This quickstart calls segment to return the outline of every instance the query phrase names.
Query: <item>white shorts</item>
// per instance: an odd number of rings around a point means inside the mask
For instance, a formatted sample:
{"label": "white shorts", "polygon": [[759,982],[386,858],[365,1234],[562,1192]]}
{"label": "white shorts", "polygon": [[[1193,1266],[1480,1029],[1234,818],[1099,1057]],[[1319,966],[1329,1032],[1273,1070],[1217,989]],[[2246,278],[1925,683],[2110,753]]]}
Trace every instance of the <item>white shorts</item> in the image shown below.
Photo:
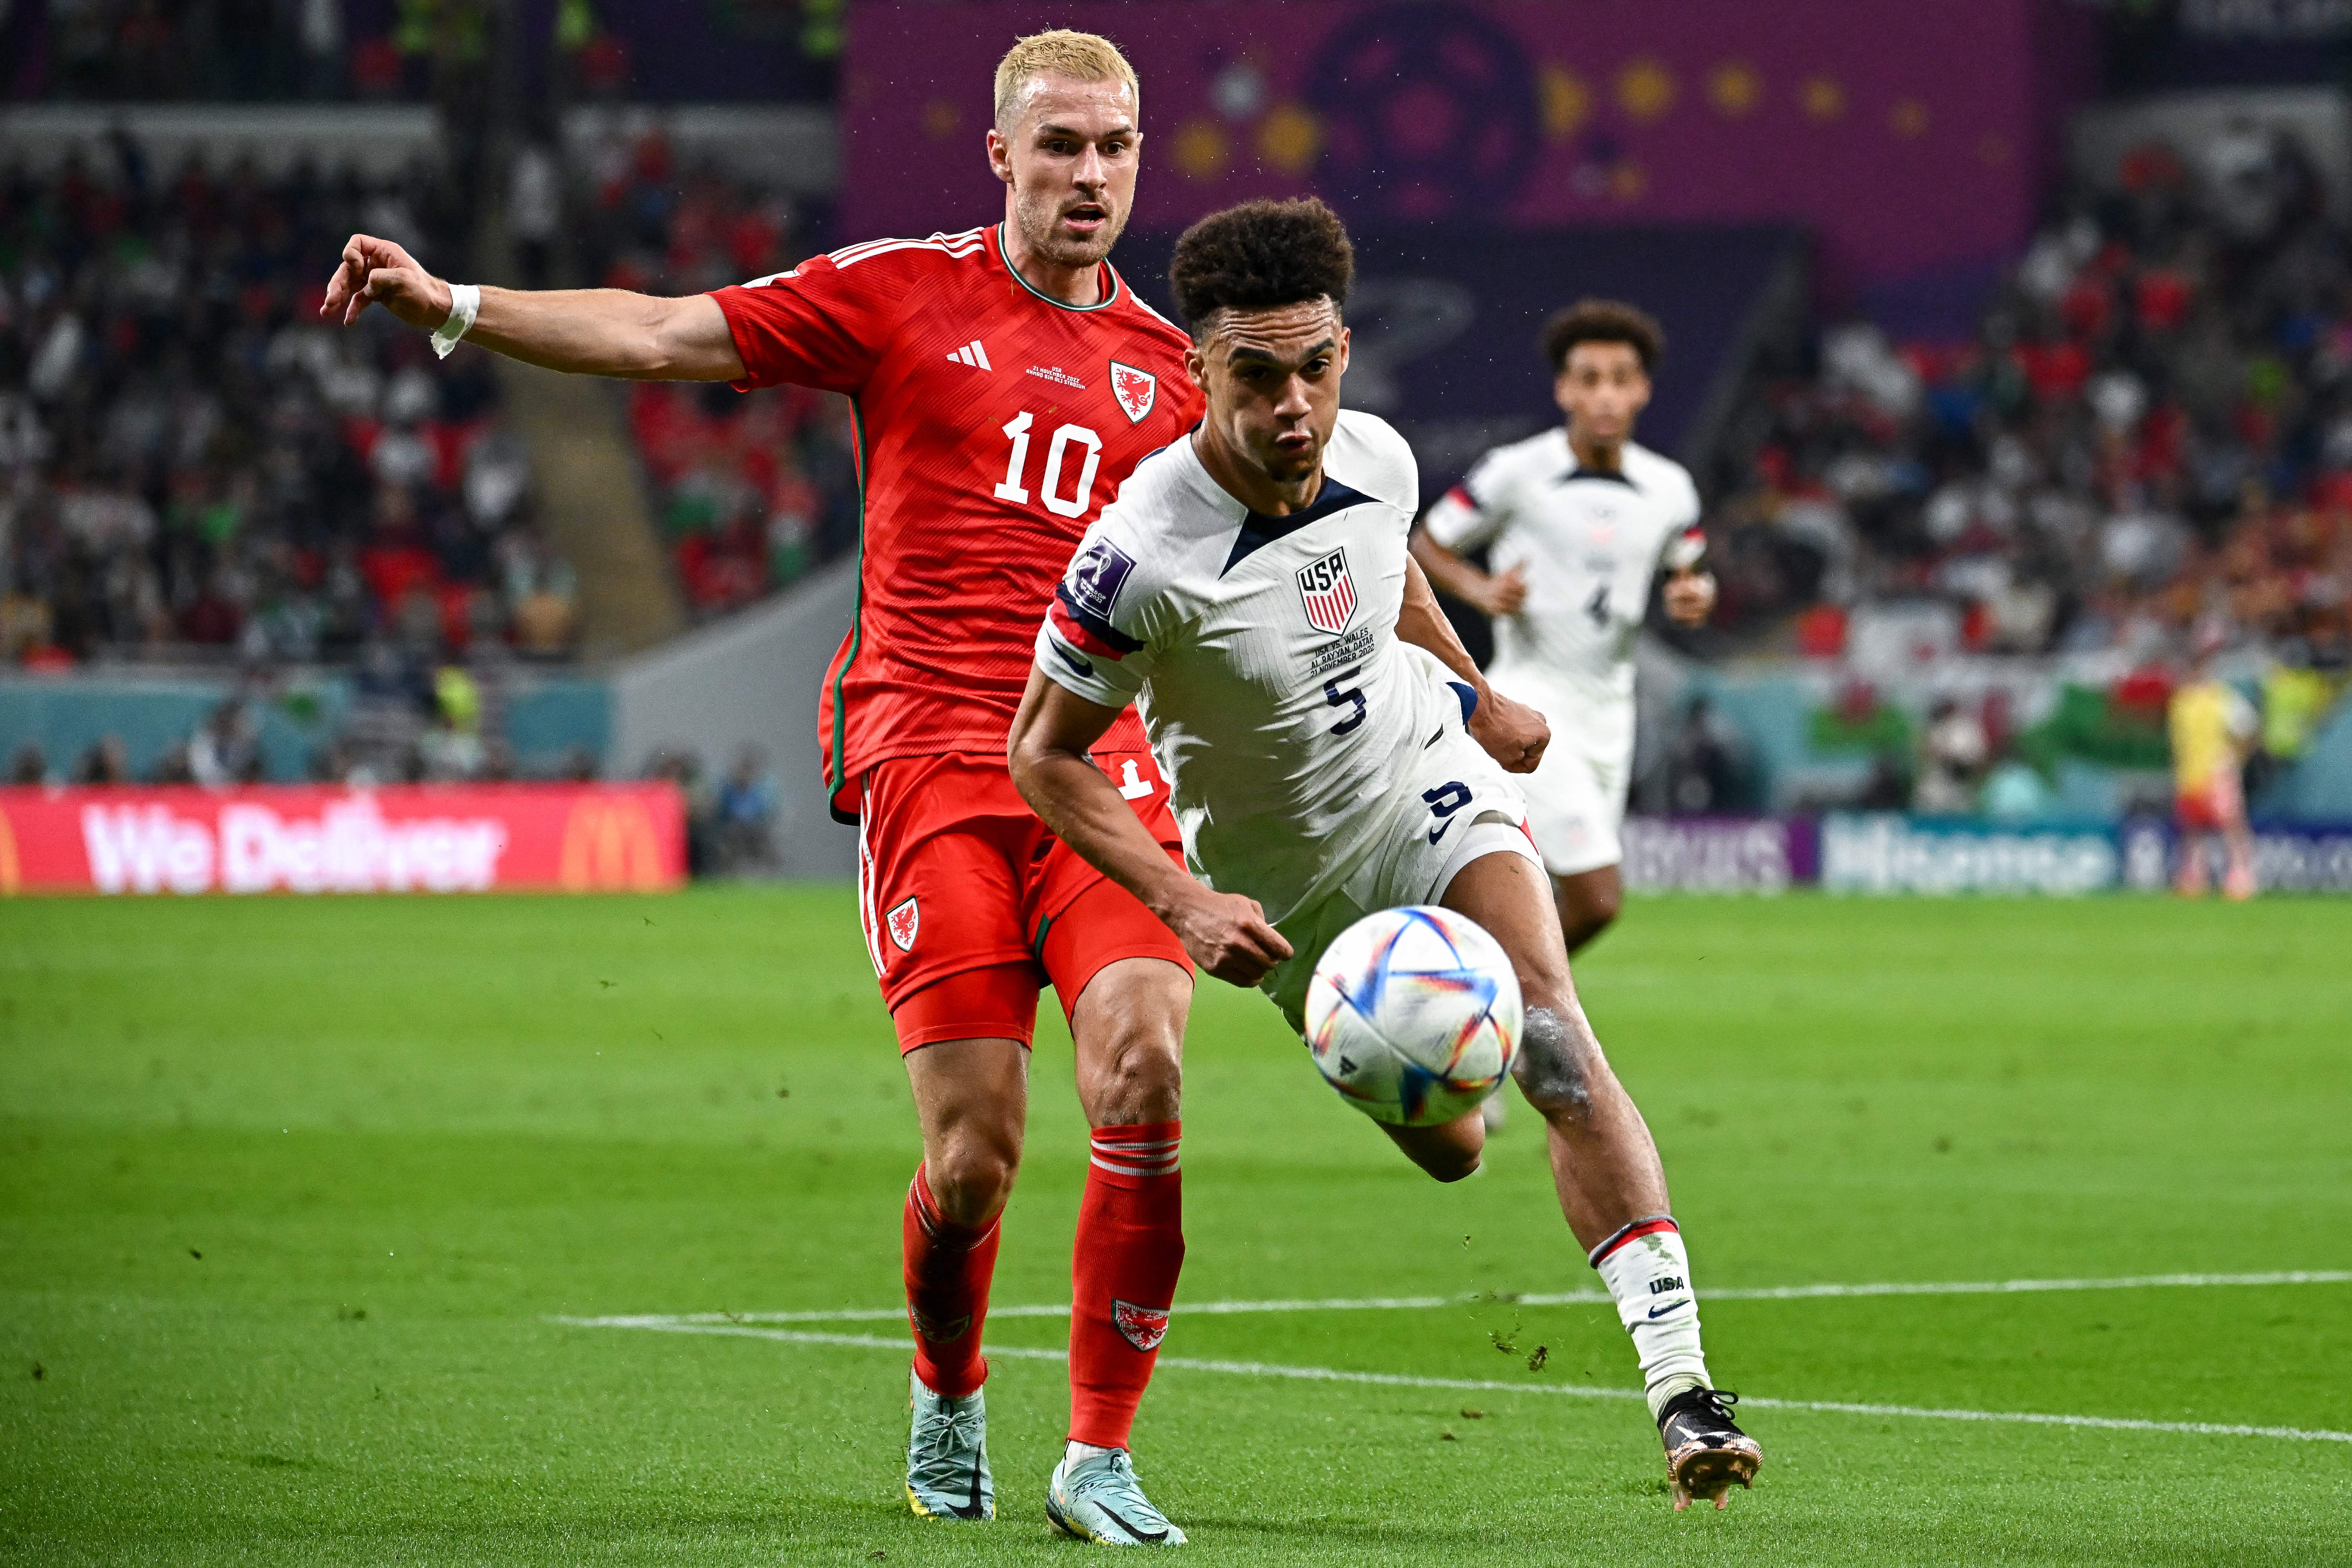
{"label": "white shorts", "polygon": [[1293,948],[1293,956],[1276,967],[1260,984],[1295,1029],[1304,1036],[1304,1005],[1313,968],[1331,942],[1357,921],[1378,910],[1438,902],[1456,875],[1475,860],[1496,852],[1517,854],[1540,868],[1544,864],[1526,829],[1527,814],[1516,777],[1507,773],[1460,728],[1449,728],[1402,771],[1400,788],[1380,807],[1387,819],[1382,846],[1332,891],[1304,905],[1276,924]]}
{"label": "white shorts", "polygon": [[1544,712],[1553,734],[1537,772],[1519,780],[1528,804],[1527,822],[1549,873],[1564,878],[1618,864],[1622,858],[1621,837],[1633,752],[1632,701],[1602,705],[1580,700],[1559,690],[1513,682],[1504,689]]}

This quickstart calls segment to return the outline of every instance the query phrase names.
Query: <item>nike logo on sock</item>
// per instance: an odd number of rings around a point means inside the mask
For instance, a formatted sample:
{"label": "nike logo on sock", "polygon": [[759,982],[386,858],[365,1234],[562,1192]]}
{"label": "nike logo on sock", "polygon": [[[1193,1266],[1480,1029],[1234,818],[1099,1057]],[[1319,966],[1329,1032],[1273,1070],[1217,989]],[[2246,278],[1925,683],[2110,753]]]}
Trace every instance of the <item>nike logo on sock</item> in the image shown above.
{"label": "nike logo on sock", "polygon": [[1655,1320],[1674,1310],[1690,1304],[1689,1300],[1685,1299],[1649,1308],[1646,1318]]}

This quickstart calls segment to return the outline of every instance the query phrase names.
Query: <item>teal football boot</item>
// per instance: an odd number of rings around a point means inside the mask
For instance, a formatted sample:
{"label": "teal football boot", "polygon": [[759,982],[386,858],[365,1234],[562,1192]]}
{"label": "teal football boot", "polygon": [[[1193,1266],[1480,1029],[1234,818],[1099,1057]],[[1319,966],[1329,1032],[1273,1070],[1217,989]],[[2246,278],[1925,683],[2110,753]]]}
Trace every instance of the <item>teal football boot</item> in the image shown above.
{"label": "teal football boot", "polygon": [[994,1515],[992,1481],[986,1455],[986,1422],[983,1390],[977,1390],[964,1397],[949,1397],[933,1393],[910,1372],[911,1428],[908,1447],[906,1495],[913,1513],[928,1518],[972,1521],[991,1520]]}

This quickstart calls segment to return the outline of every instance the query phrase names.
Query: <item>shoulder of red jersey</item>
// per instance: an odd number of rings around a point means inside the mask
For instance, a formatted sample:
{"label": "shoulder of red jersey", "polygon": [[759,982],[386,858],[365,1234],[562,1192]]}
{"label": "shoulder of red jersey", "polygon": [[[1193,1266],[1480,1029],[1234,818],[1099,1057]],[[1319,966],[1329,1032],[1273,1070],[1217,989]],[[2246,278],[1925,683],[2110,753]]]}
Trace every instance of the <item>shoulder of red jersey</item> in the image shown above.
{"label": "shoulder of red jersey", "polygon": [[987,249],[985,226],[953,234],[935,233],[926,238],[882,238],[856,244],[804,259],[792,268],[749,280],[742,287],[755,289],[803,278],[814,270],[847,271],[883,261],[882,272],[952,264],[985,258]]}
{"label": "shoulder of red jersey", "polygon": [[1192,336],[1154,309],[1114,268],[1114,274],[1123,299],[1146,326],[1166,339],[1179,353],[1188,351],[1192,344]]}

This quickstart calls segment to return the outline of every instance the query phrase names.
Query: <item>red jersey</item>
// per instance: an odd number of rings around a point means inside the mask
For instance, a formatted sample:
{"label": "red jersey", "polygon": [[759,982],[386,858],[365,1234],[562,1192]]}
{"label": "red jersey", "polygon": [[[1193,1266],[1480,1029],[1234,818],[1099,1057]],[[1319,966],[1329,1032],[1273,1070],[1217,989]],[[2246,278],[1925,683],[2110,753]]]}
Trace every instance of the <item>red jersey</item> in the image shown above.
{"label": "red jersey", "polygon": [[[811,259],[785,273],[715,291],[747,372],[740,390],[790,382],[847,394],[856,405],[862,512],[857,611],[819,697],[822,745],[835,816],[854,820],[862,771],[891,758],[962,753],[1001,755],[1031,668],[1036,626],[1083,533],[1138,463],[1198,422],[1203,402],[1182,371],[1190,338],[1136,298],[1108,262],[1101,267],[1101,302],[1075,308],[1037,292],[1004,261],[1000,226],[927,238],[876,240]],[[1142,752],[1148,746],[1131,710],[1117,721],[1101,746]]]}

